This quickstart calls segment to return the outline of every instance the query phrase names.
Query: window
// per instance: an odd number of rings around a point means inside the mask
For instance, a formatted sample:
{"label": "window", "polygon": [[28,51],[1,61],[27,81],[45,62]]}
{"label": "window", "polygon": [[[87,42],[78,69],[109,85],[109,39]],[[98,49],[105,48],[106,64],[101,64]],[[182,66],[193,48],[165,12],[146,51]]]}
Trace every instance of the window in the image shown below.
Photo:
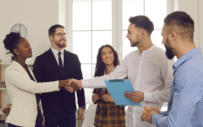
{"label": "window", "polygon": [[[120,61],[130,52],[137,49],[136,47],[131,48],[129,41],[126,37],[129,21],[128,21],[131,16],[141,15],[145,15],[149,17],[151,21],[153,21],[155,28],[152,34],[152,40],[154,44],[161,48],[165,50],[165,49],[161,42],[162,42],[161,29],[162,29],[164,17],[170,12],[172,12],[172,0],[68,0],[68,5],[67,9],[68,13],[67,23],[68,39],[68,50],[78,55],[80,61],[84,79],[88,79],[94,77],[94,72],[96,61],[96,56],[98,52],[99,47],[105,44],[110,44],[115,48],[118,53]],[[87,104],[92,102],[92,89],[85,89],[86,102]]]}
{"label": "window", "polygon": [[129,53],[138,48],[132,48],[130,45],[129,40],[124,36],[126,36],[129,23],[128,19],[132,16],[141,15],[145,15],[153,22],[154,26],[154,30],[151,36],[152,38],[152,42],[157,46],[165,50],[165,47],[161,44],[162,40],[161,31],[163,24],[164,19],[167,14],[167,0],[123,0],[122,9],[123,7],[122,11],[123,19],[122,18],[123,24],[122,23],[123,29],[123,44],[122,42],[123,48],[123,58]]}
{"label": "window", "polygon": [[[73,24],[72,22],[73,27],[72,31],[73,35],[72,37],[73,41],[73,52],[77,54],[79,58],[81,63],[81,67],[83,74],[84,79],[86,79],[94,77],[94,70],[96,61],[96,57],[99,49],[101,45],[109,44],[112,45],[112,1],[110,0],[73,0],[72,6],[73,8],[72,10],[73,14],[72,18]],[[85,89],[86,101],[88,103],[89,103],[93,100],[91,98],[92,94],[92,89]]]}

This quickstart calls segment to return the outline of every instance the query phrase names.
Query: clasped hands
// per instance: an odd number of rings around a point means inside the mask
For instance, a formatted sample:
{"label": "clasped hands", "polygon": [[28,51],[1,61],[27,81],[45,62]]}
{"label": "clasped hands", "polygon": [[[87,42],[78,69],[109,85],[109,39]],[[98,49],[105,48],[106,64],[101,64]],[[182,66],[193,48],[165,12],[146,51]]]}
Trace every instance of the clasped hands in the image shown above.
{"label": "clasped hands", "polygon": [[[144,99],[144,93],[140,91],[136,91],[135,93],[131,92],[125,92],[126,99],[127,98],[131,100],[131,101],[135,103],[139,103],[143,101]],[[72,79],[68,79],[68,86],[65,87],[66,90],[72,93],[72,92],[76,91],[82,87],[82,83],[81,80]]]}
{"label": "clasped hands", "polygon": [[81,80],[72,79],[68,79],[68,85],[65,87],[64,88],[68,91],[72,93],[75,91],[78,91],[82,86]]}
{"label": "clasped hands", "polygon": [[92,97],[92,101],[95,103],[99,100],[103,100],[105,102],[114,102],[113,98],[108,94],[106,94],[102,95],[101,99],[98,94],[94,94]]}
{"label": "clasped hands", "polygon": [[151,123],[152,123],[152,117],[155,113],[160,114],[161,114],[158,108],[157,108],[153,106],[149,108],[150,107],[144,106],[144,110],[143,113],[140,118],[142,120],[140,121],[145,121]]}

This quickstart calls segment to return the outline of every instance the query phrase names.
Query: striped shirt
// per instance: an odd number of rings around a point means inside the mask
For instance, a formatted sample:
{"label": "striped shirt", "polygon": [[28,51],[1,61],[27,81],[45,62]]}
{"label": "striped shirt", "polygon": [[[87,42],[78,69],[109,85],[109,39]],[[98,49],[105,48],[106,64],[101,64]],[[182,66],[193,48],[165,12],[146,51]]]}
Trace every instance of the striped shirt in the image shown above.
{"label": "striped shirt", "polygon": [[174,77],[170,90],[170,95],[168,105],[168,109],[166,112],[162,112],[161,115],[155,113],[152,117],[152,123],[156,125],[156,127],[203,127],[203,57],[201,53],[201,49],[199,48],[195,48],[187,53],[178,60],[173,66],[174,73]]}

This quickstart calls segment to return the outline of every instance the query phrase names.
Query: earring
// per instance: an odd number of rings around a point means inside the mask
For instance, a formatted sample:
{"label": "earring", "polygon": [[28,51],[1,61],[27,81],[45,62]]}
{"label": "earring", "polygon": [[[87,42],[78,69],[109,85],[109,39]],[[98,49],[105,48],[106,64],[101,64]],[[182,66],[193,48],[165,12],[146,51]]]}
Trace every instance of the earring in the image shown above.
{"label": "earring", "polygon": [[20,53],[16,54],[19,55],[19,54]]}

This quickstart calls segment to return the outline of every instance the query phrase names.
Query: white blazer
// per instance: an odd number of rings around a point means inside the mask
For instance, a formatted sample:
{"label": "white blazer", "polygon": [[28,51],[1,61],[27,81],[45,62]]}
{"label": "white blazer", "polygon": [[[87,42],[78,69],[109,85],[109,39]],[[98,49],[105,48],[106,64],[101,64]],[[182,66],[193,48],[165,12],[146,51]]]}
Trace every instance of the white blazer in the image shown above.
{"label": "white blazer", "polygon": [[[37,114],[38,113],[36,103],[36,98],[35,93],[43,93],[55,91],[59,91],[59,81],[52,82],[46,83],[38,83],[31,80],[28,74],[25,70],[18,62],[15,61],[14,60],[10,66],[6,68],[5,75],[5,80],[8,94],[9,94],[11,101],[12,107],[8,116],[6,120],[7,123],[10,123],[14,125],[26,127],[34,127],[35,125]],[[36,80],[31,70],[30,71],[30,72],[36,82]]]}

